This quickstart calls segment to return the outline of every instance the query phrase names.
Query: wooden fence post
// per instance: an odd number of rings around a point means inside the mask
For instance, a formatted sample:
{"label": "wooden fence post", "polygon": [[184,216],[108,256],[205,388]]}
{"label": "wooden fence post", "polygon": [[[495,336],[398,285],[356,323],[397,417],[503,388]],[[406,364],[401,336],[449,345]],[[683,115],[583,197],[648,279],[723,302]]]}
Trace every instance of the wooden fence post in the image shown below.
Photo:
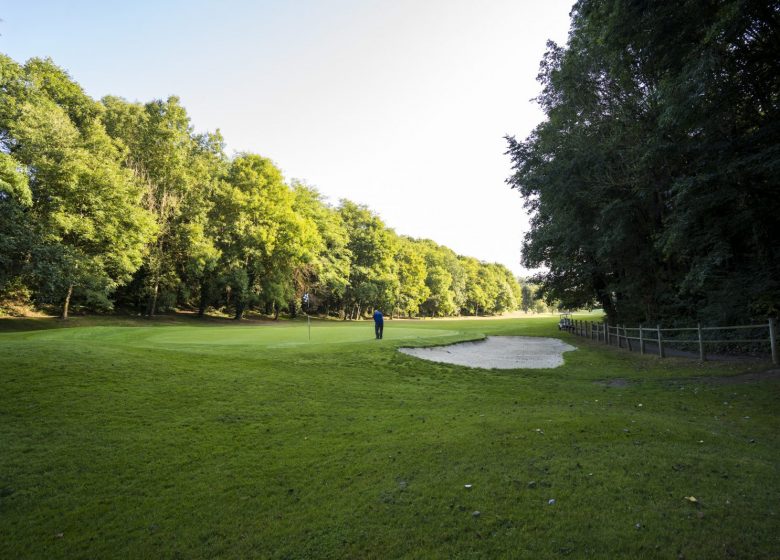
{"label": "wooden fence post", "polygon": [[626,341],[627,347],[630,352],[633,351],[632,346],[631,340],[628,336],[627,329],[624,323],[623,330],[624,338]]}
{"label": "wooden fence post", "polygon": [[610,327],[608,321],[605,325],[605,340],[607,345],[610,345]]}
{"label": "wooden fence post", "polygon": [[701,323],[699,322],[697,325],[698,336],[699,348],[700,361],[703,362],[706,360],[706,357],[704,349]]}
{"label": "wooden fence post", "polygon": [[657,326],[657,338],[659,355],[660,359],[665,357],[664,353],[662,337],[661,328],[659,323]]}
{"label": "wooden fence post", "polygon": [[643,328],[642,324],[639,324],[639,350],[641,355],[644,355],[645,351],[643,335]]}
{"label": "wooden fence post", "polygon": [[775,319],[771,318],[769,320],[769,332],[770,344],[772,360],[773,364],[778,365],[780,361],[778,358],[778,351],[776,339],[775,324]]}

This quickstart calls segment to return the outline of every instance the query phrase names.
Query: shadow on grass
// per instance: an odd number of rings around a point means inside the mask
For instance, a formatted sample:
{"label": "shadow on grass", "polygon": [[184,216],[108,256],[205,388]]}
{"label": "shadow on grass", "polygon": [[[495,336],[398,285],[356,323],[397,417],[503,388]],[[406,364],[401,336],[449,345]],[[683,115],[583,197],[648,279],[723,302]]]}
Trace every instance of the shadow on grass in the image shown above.
{"label": "shadow on grass", "polygon": [[150,318],[137,315],[124,314],[96,315],[75,315],[66,320],[53,316],[37,317],[0,317],[0,332],[21,332],[65,328],[102,326],[109,327],[187,326],[208,326],[223,325],[227,326],[244,325],[276,325],[305,320],[305,317],[296,319],[279,318],[278,320],[263,316],[249,316],[239,321],[227,316],[207,315],[199,318],[195,312],[178,311],[170,313],[156,315]]}

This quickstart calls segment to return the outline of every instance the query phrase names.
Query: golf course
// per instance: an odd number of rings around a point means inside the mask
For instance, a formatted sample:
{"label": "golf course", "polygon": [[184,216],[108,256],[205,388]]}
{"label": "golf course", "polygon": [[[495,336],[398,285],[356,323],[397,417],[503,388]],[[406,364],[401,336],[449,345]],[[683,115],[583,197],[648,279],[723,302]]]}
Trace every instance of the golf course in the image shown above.
{"label": "golf course", "polygon": [[[150,320],[79,317],[64,323],[49,319],[5,319],[0,326],[0,558],[560,558],[776,558],[780,553],[779,386],[770,363],[754,360],[701,363],[633,354],[556,330],[557,316],[504,319],[386,321],[384,340],[374,339],[372,321],[305,321],[232,322],[171,316]],[[505,335],[559,338],[577,349],[564,354],[565,365],[551,369],[480,369],[425,361],[399,352],[400,347],[436,346]]]}
{"label": "golf course", "polygon": [[237,0],[86,2],[5,2],[0,11],[0,560],[780,560],[780,0],[644,2],[601,0],[489,1]]}

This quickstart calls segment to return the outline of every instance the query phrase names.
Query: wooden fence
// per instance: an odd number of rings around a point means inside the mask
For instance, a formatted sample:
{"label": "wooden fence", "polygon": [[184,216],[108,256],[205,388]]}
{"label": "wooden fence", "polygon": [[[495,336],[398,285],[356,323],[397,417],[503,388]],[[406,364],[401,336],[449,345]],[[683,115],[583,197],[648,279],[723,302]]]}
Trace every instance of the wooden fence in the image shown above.
{"label": "wooden fence", "polygon": [[[780,361],[778,357],[777,329],[775,320],[770,318],[766,324],[717,327],[704,327],[699,324],[695,327],[675,328],[648,327],[641,325],[637,327],[627,327],[623,325],[612,325],[592,321],[572,320],[570,329],[574,334],[592,339],[609,345],[613,345],[633,351],[635,342],[639,352],[644,355],[649,344],[655,346],[655,352],[663,359],[666,355],[665,346],[680,345],[697,347],[700,361],[707,360],[706,345],[719,344],[739,344],[768,345],[773,364],[777,365]],[[724,331],[736,334],[744,332],[750,329],[753,333],[766,331],[766,334],[747,338],[752,332],[740,338],[723,337],[720,333]]]}

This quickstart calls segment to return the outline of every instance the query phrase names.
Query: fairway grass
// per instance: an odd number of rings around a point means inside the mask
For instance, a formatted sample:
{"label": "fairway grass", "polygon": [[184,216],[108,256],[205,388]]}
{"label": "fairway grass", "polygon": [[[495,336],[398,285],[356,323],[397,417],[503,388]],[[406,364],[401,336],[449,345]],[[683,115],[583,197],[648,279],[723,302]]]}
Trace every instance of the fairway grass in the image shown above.
{"label": "fairway grass", "polygon": [[[772,379],[751,383],[710,383],[706,380],[771,368],[763,362],[704,363],[635,355],[556,331],[557,318],[471,321],[386,321],[384,340],[374,340],[373,323],[312,322],[310,341],[306,322],[229,325],[189,321],[158,325],[132,320],[74,321],[71,328],[46,328],[55,322],[0,322],[0,558],[356,558],[780,558],[780,383]],[[579,349],[565,354],[565,364],[557,369],[483,370],[424,361],[398,352],[396,348],[447,344],[502,335],[558,337]]]}

